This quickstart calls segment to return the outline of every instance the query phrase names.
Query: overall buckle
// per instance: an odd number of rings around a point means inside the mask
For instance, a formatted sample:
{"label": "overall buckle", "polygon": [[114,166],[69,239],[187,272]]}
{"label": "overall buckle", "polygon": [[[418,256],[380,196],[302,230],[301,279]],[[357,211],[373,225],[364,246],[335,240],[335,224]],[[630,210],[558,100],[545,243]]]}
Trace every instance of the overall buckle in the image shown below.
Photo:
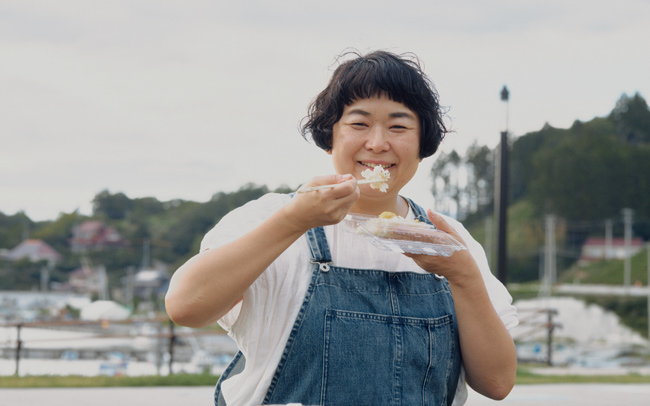
{"label": "overall buckle", "polygon": [[314,259],[312,259],[311,258],[310,263],[319,265],[319,270],[322,272],[328,272],[330,269],[330,264],[331,266],[333,262],[331,261],[318,261]]}

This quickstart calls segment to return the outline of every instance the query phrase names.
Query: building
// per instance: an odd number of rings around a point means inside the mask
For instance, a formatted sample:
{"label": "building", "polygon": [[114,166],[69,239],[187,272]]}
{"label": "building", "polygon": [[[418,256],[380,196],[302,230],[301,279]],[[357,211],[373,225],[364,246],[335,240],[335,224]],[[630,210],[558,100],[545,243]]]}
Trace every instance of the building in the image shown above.
{"label": "building", "polygon": [[37,239],[26,239],[17,246],[6,253],[6,258],[12,261],[17,261],[23,259],[27,259],[33,262],[47,261],[51,266],[62,260],[62,257],[60,254],[44,241]]}
{"label": "building", "polygon": [[100,221],[89,220],[82,223],[73,229],[73,236],[70,242],[71,247],[71,251],[76,253],[83,252],[90,250],[101,249],[119,246],[125,246],[127,242],[116,229]]}
{"label": "building", "polygon": [[101,266],[93,267],[88,264],[84,264],[79,268],[71,272],[69,276],[68,287],[74,292],[82,294],[96,294],[100,299],[108,299],[108,281],[105,267]]}
{"label": "building", "polygon": [[616,259],[621,260],[634,255],[643,249],[645,243],[639,238],[633,238],[630,242],[629,252],[626,253],[625,239],[619,238],[613,238],[609,239],[603,238],[592,238],[587,239],[582,248],[581,255],[579,259],[579,264],[584,265],[601,260],[612,259]]}
{"label": "building", "polygon": [[159,296],[164,296],[168,288],[170,279],[167,271],[156,269],[144,269],[137,272],[134,277],[134,282],[133,284],[135,296],[141,299],[150,300],[154,295]]}

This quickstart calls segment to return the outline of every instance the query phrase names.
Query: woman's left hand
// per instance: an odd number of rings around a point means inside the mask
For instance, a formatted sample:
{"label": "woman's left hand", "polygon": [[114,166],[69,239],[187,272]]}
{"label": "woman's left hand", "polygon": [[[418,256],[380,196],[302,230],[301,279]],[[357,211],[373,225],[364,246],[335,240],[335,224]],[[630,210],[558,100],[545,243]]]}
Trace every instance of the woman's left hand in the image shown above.
{"label": "woman's left hand", "polygon": [[[447,257],[443,256],[435,256],[420,254],[404,254],[414,260],[418,266],[428,272],[443,276],[448,279],[450,283],[457,281],[466,280],[473,277],[480,276],[480,271],[476,262],[470,253],[468,249],[455,251],[451,256]],[[467,248],[465,241],[460,236],[452,226],[441,216],[429,209],[427,212],[429,219],[439,230],[448,234]]]}

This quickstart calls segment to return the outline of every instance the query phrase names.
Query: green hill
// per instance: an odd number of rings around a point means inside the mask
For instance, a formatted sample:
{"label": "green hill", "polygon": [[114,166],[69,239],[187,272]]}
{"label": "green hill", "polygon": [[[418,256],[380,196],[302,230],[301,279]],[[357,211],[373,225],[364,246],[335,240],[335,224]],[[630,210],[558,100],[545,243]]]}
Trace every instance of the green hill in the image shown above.
{"label": "green hill", "polygon": [[[624,281],[624,260],[603,260],[581,267],[576,264],[563,272],[559,281],[561,283],[601,284],[608,285],[623,285]],[[630,279],[633,284],[647,285],[648,279],[648,254],[647,250],[643,250],[631,258],[630,275]]]}
{"label": "green hill", "polygon": [[[578,259],[584,241],[591,236],[605,236],[605,222],[613,223],[613,237],[623,237],[622,209],[627,208],[634,210],[633,232],[635,237],[650,241],[650,135],[650,110],[645,100],[638,94],[631,97],[623,94],[609,115],[584,122],[576,121],[570,128],[561,129],[546,125],[540,130],[512,138],[509,159],[509,199],[507,237],[509,282],[524,282],[539,279],[540,254],[545,242],[545,217],[552,214],[556,219],[555,238],[556,242],[558,277],[572,268]],[[493,247],[496,245],[496,232],[491,239],[485,237],[485,227],[494,210],[493,202],[494,190],[492,177],[486,175],[494,172],[494,153],[486,153],[483,147],[471,146],[464,157],[457,154],[441,155],[433,168],[435,199],[454,209],[479,241]],[[466,186],[458,188],[453,173],[467,172]],[[592,273],[615,279],[605,265],[594,265],[605,268]],[[573,270],[569,278],[583,278],[582,270]],[[648,278],[640,274],[632,279],[644,281]]]}

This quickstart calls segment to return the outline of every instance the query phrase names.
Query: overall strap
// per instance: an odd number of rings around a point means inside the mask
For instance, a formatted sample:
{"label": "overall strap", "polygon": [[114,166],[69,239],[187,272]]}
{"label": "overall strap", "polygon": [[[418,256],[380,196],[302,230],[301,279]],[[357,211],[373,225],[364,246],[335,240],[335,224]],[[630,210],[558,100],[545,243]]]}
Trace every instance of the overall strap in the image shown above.
{"label": "overall strap", "polygon": [[422,222],[425,222],[429,224],[433,225],[431,221],[429,219],[427,215],[425,210],[411,199],[407,197],[403,197],[408,203],[413,211],[414,211],[415,217],[417,219]]}
{"label": "overall strap", "polygon": [[[324,230],[322,227],[316,227],[316,228],[309,229],[307,233],[309,245],[312,255],[311,263],[331,263],[331,255]],[[295,191],[289,194],[293,198],[295,195]]]}
{"label": "overall strap", "polygon": [[308,230],[307,234],[310,248],[312,255],[312,262],[319,263],[329,263],[332,261],[330,252],[325,233],[323,227],[316,227]]}

